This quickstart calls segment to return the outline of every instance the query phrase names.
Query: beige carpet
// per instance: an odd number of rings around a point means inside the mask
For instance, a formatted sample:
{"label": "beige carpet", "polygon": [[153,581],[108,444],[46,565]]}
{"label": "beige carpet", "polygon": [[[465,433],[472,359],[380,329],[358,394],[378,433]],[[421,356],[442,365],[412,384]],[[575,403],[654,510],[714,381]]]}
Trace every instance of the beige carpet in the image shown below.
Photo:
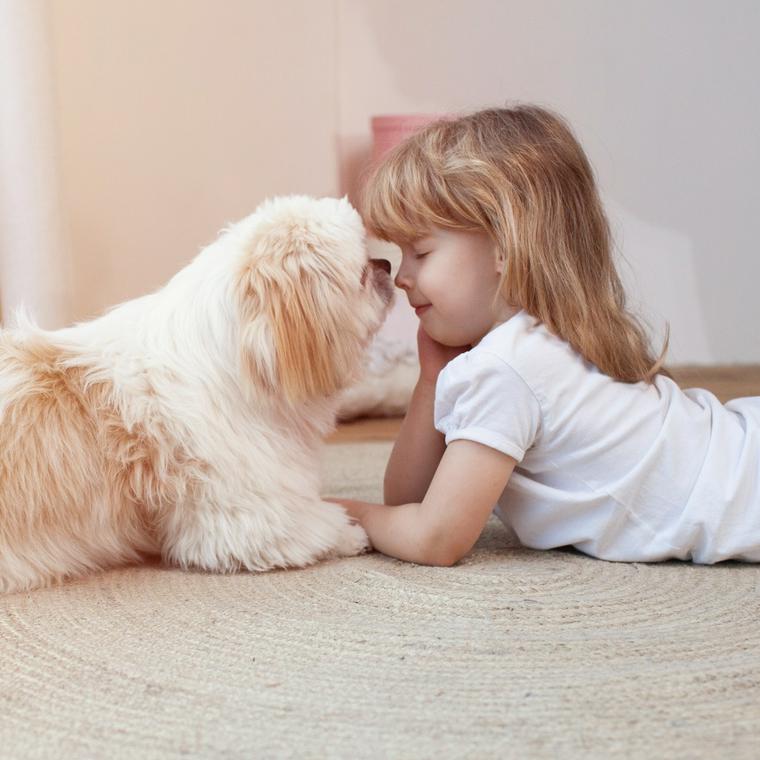
{"label": "beige carpet", "polygon": [[[760,757],[760,567],[736,564],[704,568],[680,563],[646,565],[605,563],[568,551],[538,553],[508,546],[505,532],[493,518],[474,552],[455,568],[428,568],[403,563],[377,554],[326,563],[308,570],[222,577],[155,567],[124,569],[58,588],[0,599],[0,758],[316,757],[431,758],[447,757],[754,758]],[[377,499],[390,443],[331,445],[327,455],[325,493]]]}

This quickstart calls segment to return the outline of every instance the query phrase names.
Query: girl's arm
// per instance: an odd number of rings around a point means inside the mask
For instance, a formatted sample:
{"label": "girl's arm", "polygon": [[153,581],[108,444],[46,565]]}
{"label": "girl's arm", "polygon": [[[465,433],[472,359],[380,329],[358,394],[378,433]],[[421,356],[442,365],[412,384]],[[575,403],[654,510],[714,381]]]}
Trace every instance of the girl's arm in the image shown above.
{"label": "girl's arm", "polygon": [[350,500],[337,500],[365,529],[374,548],[385,554],[418,564],[451,566],[467,554],[476,542],[498,499],[506,486],[516,463],[515,459],[487,446],[467,440],[455,440],[447,447],[428,489],[422,501],[393,506]]}
{"label": "girl's arm", "polygon": [[469,348],[469,346],[453,347],[445,346],[430,338],[420,324],[417,334],[417,341],[420,366],[420,377],[412,395],[411,401],[387,465],[384,480],[384,503],[391,505],[399,505],[411,502],[422,502],[446,448],[445,437],[434,428],[434,407],[436,383],[439,373],[449,361]]}
{"label": "girl's arm", "polygon": [[433,424],[435,389],[435,383],[421,377],[415,388],[405,417],[403,421],[386,467],[384,482],[384,503],[390,505],[400,505],[412,502],[422,502],[446,448],[444,435],[436,430]]}

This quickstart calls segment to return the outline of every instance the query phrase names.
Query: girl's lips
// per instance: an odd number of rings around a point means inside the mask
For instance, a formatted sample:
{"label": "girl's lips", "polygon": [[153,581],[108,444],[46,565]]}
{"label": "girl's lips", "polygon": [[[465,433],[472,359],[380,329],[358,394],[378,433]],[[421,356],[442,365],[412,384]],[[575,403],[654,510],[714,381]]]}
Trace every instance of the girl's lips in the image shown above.
{"label": "girl's lips", "polygon": [[425,304],[427,305],[422,305],[415,308],[415,313],[418,317],[427,310],[430,306],[430,304]]}

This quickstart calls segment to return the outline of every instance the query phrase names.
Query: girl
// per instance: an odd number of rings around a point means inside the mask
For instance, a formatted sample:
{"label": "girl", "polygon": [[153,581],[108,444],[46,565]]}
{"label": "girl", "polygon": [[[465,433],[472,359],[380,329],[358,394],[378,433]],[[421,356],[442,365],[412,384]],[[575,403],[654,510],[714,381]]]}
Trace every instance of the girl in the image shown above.
{"label": "girl", "polygon": [[760,398],[743,398],[723,405],[709,392],[698,389],[681,391],[662,366],[665,350],[654,356],[640,323],[626,310],[623,290],[613,263],[610,233],[589,162],[568,126],[558,115],[534,106],[485,110],[453,120],[439,120],[399,145],[375,171],[365,190],[364,217],[370,234],[399,244],[403,258],[395,281],[419,316],[420,377],[385,472],[384,505],[339,500],[364,528],[376,550],[420,564],[453,565],[472,548],[493,509],[524,546],[545,549],[569,545],[597,558],[622,561],[654,561],[676,558],[709,564],[728,559],[760,561]]}

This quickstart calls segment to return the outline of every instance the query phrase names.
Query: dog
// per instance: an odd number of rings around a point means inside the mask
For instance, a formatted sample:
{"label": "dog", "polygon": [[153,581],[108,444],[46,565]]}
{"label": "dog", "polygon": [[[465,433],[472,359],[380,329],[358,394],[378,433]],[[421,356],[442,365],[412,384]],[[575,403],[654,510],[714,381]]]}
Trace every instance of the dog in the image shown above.
{"label": "dog", "polygon": [[160,290],[109,309],[101,317],[53,332],[40,329],[20,309],[15,328],[0,330],[0,592],[26,590],[158,555],[169,564],[218,572],[253,571],[306,566],[324,558],[354,556],[370,548],[366,533],[338,504],[320,499],[319,457],[324,438],[334,429],[338,397],[360,373],[363,351],[380,326],[394,298],[389,261],[368,258],[363,220],[347,200],[296,195],[267,199],[247,218],[228,227]]}

